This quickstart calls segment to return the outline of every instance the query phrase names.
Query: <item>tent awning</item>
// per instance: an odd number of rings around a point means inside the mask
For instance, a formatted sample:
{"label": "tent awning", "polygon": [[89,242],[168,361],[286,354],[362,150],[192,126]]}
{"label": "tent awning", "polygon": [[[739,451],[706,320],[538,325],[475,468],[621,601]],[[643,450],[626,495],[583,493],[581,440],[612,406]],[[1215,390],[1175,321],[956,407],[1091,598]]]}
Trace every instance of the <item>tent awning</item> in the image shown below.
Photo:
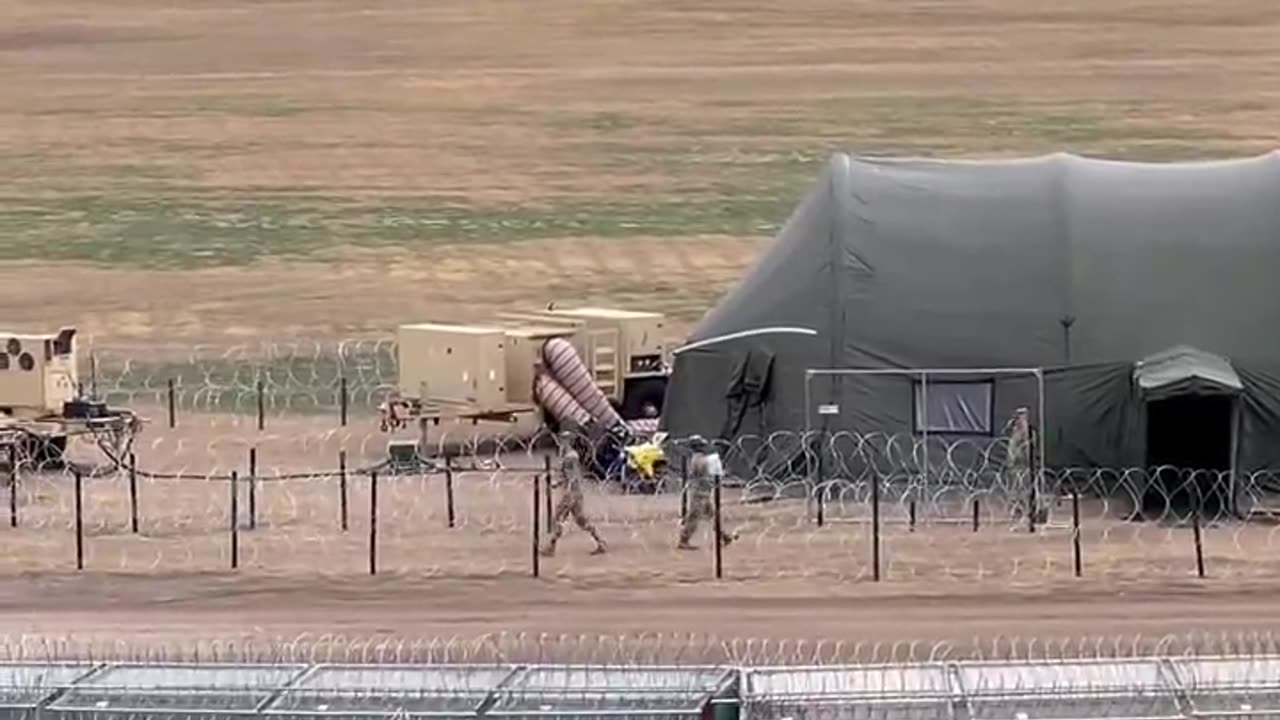
{"label": "tent awning", "polygon": [[1135,364],[1133,376],[1145,400],[1154,400],[1177,395],[1209,395],[1236,394],[1242,392],[1244,386],[1228,359],[1188,346],[1178,346],[1150,356]]}

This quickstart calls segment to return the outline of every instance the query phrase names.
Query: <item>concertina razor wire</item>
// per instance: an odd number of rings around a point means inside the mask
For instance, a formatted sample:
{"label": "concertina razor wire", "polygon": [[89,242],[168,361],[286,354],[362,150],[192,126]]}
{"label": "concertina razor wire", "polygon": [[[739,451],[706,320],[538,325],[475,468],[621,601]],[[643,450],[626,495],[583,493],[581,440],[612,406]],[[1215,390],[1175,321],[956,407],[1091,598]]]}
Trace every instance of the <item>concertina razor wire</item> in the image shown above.
{"label": "concertina razor wire", "polygon": [[[0,559],[0,574],[62,567],[134,572],[237,570],[301,574],[396,572],[465,577],[528,573],[533,526],[549,531],[562,490],[539,486],[538,522],[534,523],[534,489],[553,462],[548,434],[486,436],[470,426],[442,426],[407,466],[387,457],[388,436],[364,413],[341,428],[330,415],[303,415],[276,421],[259,432],[252,417],[189,412],[174,429],[152,421],[130,455],[105,461],[91,438],[76,438],[68,450],[71,464],[54,468],[20,456],[0,495],[0,531],[16,549]],[[927,454],[921,440],[911,435],[779,433],[716,443],[729,472],[722,489],[721,520],[736,539],[722,553],[728,578],[973,582],[1082,577],[1140,579],[1206,575],[1264,580],[1277,574],[1267,559],[1280,543],[1271,508],[1280,479],[1271,471],[1231,474],[1160,468],[1011,468],[1006,439],[930,440]],[[688,502],[684,441],[667,440],[668,467],[651,483],[605,470],[584,481],[584,511],[610,545],[607,556],[588,558],[570,529],[557,556],[541,563],[544,574],[566,578],[645,577],[685,581],[709,578],[707,556],[674,549]],[[580,451],[589,459],[601,445],[583,436]],[[376,566],[370,568],[370,545],[377,549]]]}
{"label": "concertina razor wire", "polygon": [[653,632],[613,635],[501,632],[478,635],[422,636],[313,633],[274,635],[248,631],[238,634],[203,636],[186,632],[180,635],[127,638],[119,634],[0,634],[0,663],[62,663],[66,662],[248,664],[473,665],[525,663],[551,663],[601,667],[714,665],[755,666],[810,666],[877,665],[958,662],[1059,662],[1167,657],[1280,657],[1280,638],[1269,632],[1042,636],[982,636],[962,643],[931,641],[862,642],[857,640],[784,638]]}
{"label": "concertina razor wire", "polygon": [[1280,704],[1275,678],[1280,665],[1270,638],[1144,638],[996,646],[964,652],[948,646],[904,644],[888,648],[817,642],[768,643],[689,636],[560,637],[498,634],[475,638],[400,640],[335,636],[209,640],[164,646],[27,637],[0,639],[0,693],[7,709],[28,716],[106,714],[143,718],[420,716],[497,717],[795,718],[931,717],[968,720],[989,717],[1122,718],[1273,717]]}

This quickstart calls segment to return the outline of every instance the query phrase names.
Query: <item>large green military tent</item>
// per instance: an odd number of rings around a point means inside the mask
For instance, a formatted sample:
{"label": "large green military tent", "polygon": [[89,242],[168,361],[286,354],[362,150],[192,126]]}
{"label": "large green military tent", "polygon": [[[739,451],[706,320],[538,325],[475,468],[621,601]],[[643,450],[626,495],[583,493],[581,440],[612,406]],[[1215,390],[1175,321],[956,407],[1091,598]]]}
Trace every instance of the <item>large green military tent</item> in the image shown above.
{"label": "large green military tent", "polygon": [[[723,438],[820,428],[861,433],[947,433],[996,436],[1013,408],[1029,406],[1044,435],[1047,463],[1130,468],[1160,464],[1242,470],[1280,467],[1280,152],[1255,158],[1215,162],[1156,164],[1107,161],[1062,154],[1028,159],[974,162],[834,156],[819,181],[745,277],[705,316],[677,357],[665,405],[664,426],[676,436],[696,432]],[[837,375],[804,379],[815,368],[1044,368],[1042,393],[1032,375],[935,375],[922,401],[920,380],[904,376]],[[920,427],[921,407],[932,414],[934,428]]]}

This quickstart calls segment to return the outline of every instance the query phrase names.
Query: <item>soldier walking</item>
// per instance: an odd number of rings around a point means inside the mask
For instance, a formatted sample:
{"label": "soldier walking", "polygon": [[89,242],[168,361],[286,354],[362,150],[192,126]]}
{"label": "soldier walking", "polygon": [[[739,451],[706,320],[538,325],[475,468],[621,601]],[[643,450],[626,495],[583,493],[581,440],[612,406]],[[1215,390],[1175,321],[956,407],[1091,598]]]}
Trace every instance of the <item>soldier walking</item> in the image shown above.
{"label": "soldier walking", "polygon": [[[713,519],[715,512],[712,498],[715,486],[723,477],[723,467],[719,454],[712,449],[709,442],[701,436],[695,435],[689,439],[689,446],[693,453],[689,466],[686,511],[682,519],[677,549],[692,550],[698,549],[690,542],[703,519]],[[736,534],[732,534],[721,528],[718,540],[722,546],[727,546],[736,538]]]}
{"label": "soldier walking", "polygon": [[566,521],[571,517],[579,528],[591,535],[596,545],[591,554],[598,555],[607,552],[607,546],[585,513],[582,484],[584,479],[582,465],[578,454],[572,445],[574,438],[572,432],[564,431],[558,435],[559,461],[557,470],[558,480],[553,486],[561,488],[561,494],[555,506],[553,523],[547,543],[541,550],[542,555],[549,557],[554,556],[556,546],[563,533]]}

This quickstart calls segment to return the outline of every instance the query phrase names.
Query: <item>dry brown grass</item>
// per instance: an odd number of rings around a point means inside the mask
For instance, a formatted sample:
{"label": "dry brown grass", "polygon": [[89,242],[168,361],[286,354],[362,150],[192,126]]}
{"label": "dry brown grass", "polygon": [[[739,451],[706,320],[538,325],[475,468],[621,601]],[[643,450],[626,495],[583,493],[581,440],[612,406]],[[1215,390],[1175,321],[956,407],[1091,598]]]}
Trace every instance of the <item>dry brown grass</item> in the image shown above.
{"label": "dry brown grass", "polygon": [[[691,322],[746,265],[769,224],[778,224],[829,150],[1001,154],[1072,150],[1151,158],[1257,152],[1275,145],[1280,89],[1280,7],[1265,0],[1192,1],[1080,0],[1048,8],[1013,0],[969,0],[958,3],[804,0],[778,5],[742,1],[517,0],[162,3],[0,2],[0,223],[11,262],[0,266],[0,298],[10,322],[36,325],[77,321],[107,344],[137,341],[238,341],[247,334],[385,334],[397,320],[469,314],[555,298],[660,306]],[[388,217],[429,221],[442,206],[490,226],[480,236],[424,224],[411,231],[377,224]],[[499,221],[583,213],[581,227],[504,231]],[[621,211],[667,225],[657,240],[617,219]],[[157,264],[187,268],[181,276],[132,270]],[[211,256],[232,270],[203,269]]]}

